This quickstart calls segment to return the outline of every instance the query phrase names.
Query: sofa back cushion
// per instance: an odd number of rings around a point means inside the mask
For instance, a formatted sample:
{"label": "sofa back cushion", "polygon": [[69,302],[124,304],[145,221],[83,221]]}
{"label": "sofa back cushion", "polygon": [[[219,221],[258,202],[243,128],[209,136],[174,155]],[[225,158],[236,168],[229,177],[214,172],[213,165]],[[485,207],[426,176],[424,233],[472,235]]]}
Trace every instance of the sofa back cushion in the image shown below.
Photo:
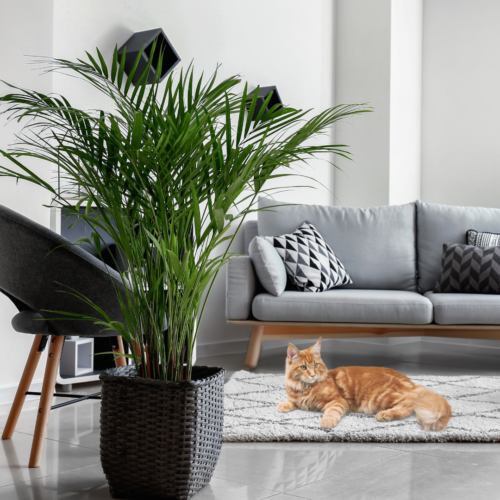
{"label": "sofa back cushion", "polygon": [[268,210],[258,212],[258,232],[260,236],[277,236],[295,231],[305,221],[312,223],[330,246],[343,264],[353,281],[353,285],[347,285],[341,288],[399,290],[416,291],[415,203],[396,206],[375,207],[366,209],[343,207],[334,207],[310,205],[286,205],[282,202],[265,198],[259,200],[259,208]]}
{"label": "sofa back cushion", "polygon": [[466,237],[466,232],[471,229],[487,232],[500,233],[500,209],[473,207],[463,207],[424,203],[417,200],[417,242],[418,268],[418,292],[424,293],[434,288],[440,274],[443,249],[443,244],[452,243],[467,244]]}
{"label": "sofa back cushion", "polygon": [[249,255],[249,246],[255,236],[258,236],[258,220],[246,220],[243,224],[241,229],[243,234],[243,254]]}

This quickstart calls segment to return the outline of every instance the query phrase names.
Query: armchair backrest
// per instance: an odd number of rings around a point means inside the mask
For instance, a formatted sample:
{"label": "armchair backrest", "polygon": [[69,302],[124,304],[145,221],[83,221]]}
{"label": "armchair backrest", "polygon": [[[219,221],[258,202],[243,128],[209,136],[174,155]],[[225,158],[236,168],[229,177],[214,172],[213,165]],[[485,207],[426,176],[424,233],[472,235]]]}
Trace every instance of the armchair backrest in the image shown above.
{"label": "armchair backrest", "polygon": [[[125,290],[119,274],[78,246],[74,245],[60,235],[8,208],[0,204],[0,288],[32,310],[40,313],[46,318],[63,318],[64,316],[46,312],[46,310],[71,312],[99,317],[98,313],[92,307],[68,292],[76,290],[100,307],[114,320],[124,321],[117,296],[117,289],[124,295]],[[54,321],[49,320],[51,331],[59,335],[102,336],[113,336],[115,332],[102,332],[102,327],[87,321],[60,320]]]}

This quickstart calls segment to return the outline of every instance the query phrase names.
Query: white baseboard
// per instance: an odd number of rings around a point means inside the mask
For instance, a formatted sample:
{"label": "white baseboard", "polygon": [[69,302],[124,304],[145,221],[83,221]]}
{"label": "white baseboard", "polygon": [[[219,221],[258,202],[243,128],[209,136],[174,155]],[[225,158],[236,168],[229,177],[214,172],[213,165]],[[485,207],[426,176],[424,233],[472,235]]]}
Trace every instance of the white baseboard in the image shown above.
{"label": "white baseboard", "polygon": [[[13,401],[18,387],[17,383],[12,385],[8,385],[0,386],[0,405],[7,404],[11,404]],[[33,383],[30,387],[30,391],[39,392],[41,391],[42,384],[42,380]],[[35,400],[39,399],[39,396],[27,396],[25,401]]]}

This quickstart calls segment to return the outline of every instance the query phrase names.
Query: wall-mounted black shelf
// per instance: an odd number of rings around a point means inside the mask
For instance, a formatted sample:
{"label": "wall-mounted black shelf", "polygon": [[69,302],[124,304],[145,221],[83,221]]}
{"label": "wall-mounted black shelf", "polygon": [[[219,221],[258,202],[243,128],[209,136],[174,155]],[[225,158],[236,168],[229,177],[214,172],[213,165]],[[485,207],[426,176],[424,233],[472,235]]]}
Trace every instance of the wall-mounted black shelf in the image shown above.
{"label": "wall-mounted black shelf", "polygon": [[157,39],[157,44],[152,58],[152,62],[147,81],[148,84],[153,83],[155,72],[159,62],[160,54],[162,54],[162,67],[161,71],[160,82],[170,73],[181,60],[179,55],[161,28],[159,28],[136,33],[123,44],[118,51],[119,60],[120,59],[126,47],[125,73],[129,74],[132,69],[141,48],[143,48],[143,52],[132,82],[136,85],[148,62],[151,57],[151,53],[154,40]]}
{"label": "wall-mounted black shelf", "polygon": [[[254,111],[253,116],[250,118],[255,121],[266,99],[272,91],[272,96],[262,117],[264,117],[265,113],[275,105],[279,105],[279,109],[283,108],[281,99],[278,90],[276,86],[269,86],[265,87],[260,87],[258,93],[258,97]],[[253,96],[257,89],[249,94],[249,96]]]}

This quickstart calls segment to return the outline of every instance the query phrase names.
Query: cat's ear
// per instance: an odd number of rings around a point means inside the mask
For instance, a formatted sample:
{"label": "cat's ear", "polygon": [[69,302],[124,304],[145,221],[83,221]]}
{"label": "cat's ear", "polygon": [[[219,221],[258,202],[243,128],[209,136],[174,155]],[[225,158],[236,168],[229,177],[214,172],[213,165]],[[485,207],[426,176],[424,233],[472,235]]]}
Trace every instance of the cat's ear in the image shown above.
{"label": "cat's ear", "polygon": [[296,360],[297,359],[299,355],[299,351],[297,347],[291,343],[290,342],[287,351],[287,357],[292,361]]}
{"label": "cat's ear", "polygon": [[311,351],[315,356],[320,356],[321,346],[321,336],[314,346],[312,346]]}

